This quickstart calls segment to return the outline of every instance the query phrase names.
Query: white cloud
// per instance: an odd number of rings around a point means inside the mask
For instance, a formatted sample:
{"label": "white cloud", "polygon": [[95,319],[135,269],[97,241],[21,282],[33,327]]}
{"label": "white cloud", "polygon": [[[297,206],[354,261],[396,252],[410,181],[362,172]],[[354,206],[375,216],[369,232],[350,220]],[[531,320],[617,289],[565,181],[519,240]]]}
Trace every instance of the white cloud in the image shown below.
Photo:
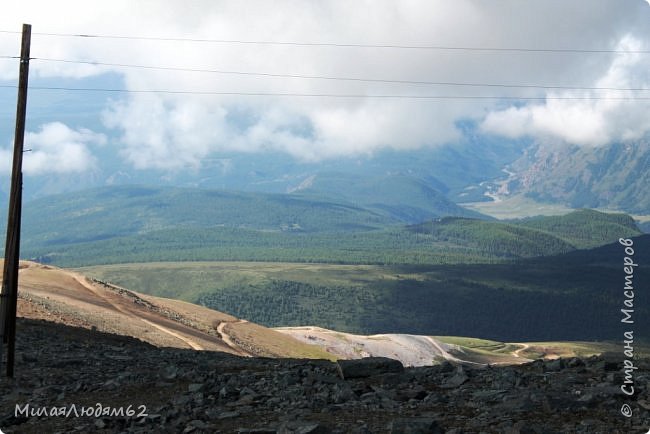
{"label": "white cloud", "polygon": [[[545,137],[577,145],[600,146],[616,141],[638,140],[650,131],[650,101],[634,101],[615,99],[635,96],[650,97],[650,59],[643,54],[620,53],[615,56],[602,76],[593,83],[593,87],[608,88],[604,90],[549,92],[547,101],[542,104],[533,104],[516,108],[512,107],[488,114],[481,126],[485,132],[497,134],[512,138],[524,136]],[[640,41],[630,36],[625,36],[619,43],[618,49],[626,51],[639,51],[645,49]],[[626,91],[606,90],[614,88],[636,88],[643,87],[644,91]],[[551,98],[598,98],[613,98],[600,100],[558,99]]]}
{"label": "white cloud", "polygon": [[[484,130],[513,137],[543,135],[581,144],[597,144],[625,137],[638,137],[647,131],[641,103],[558,101],[507,108],[497,100],[435,100],[300,98],[129,94],[106,108],[104,116],[106,126],[121,135],[121,156],[134,167],[170,170],[199,167],[203,158],[218,158],[220,152],[273,150],[308,160],[373,152],[382,148],[410,149],[452,142],[463,138],[455,124],[464,119],[484,120]],[[586,7],[584,1],[549,0],[541,2],[460,0],[419,0],[309,1],[299,0],[269,1],[155,0],[101,2],[25,0],[8,4],[0,17],[0,28],[19,30],[20,22],[32,22],[34,32],[84,33],[213,39],[456,46],[612,49],[619,43],[636,43],[648,50],[650,12],[642,1],[598,0],[598,7]],[[111,39],[48,37],[33,35],[33,57],[92,60],[99,62],[271,73],[431,81],[593,86],[649,86],[647,55],[637,58],[598,53],[533,53],[374,49],[280,45],[226,44]],[[127,89],[166,89],[195,91],[367,94],[546,96],[545,92],[531,89],[456,87],[263,77],[110,67],[34,61],[31,68],[36,77],[82,77],[112,71],[122,75]],[[0,37],[0,53],[16,52],[17,38]],[[0,62],[0,78],[15,77],[17,68],[10,62]]]}
{"label": "white cloud", "polygon": [[[55,122],[42,125],[38,132],[26,132],[24,148],[31,151],[24,153],[23,164],[23,172],[28,175],[79,173],[91,170],[95,167],[96,162],[88,145],[103,145],[107,142],[105,136],[98,134],[86,129],[74,130],[59,122]],[[12,148],[0,149],[0,158],[4,164],[0,168],[0,172],[10,173],[13,156]]]}
{"label": "white cloud", "polygon": [[194,104],[185,100],[168,100],[156,95],[139,95],[126,102],[116,102],[104,114],[105,123],[110,127],[118,128],[123,131],[122,142],[125,146],[121,151],[123,157],[137,169],[155,168],[169,170],[184,168],[199,168],[201,160],[214,150],[214,144],[222,142],[223,136],[225,111],[217,105]]}

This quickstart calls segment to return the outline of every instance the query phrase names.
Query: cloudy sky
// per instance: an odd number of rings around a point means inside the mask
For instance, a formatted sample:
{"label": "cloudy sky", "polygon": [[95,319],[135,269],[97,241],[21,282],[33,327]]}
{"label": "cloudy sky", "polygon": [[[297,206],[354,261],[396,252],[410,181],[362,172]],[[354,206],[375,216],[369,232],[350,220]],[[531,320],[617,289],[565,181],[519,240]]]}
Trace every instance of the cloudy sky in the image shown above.
{"label": "cloudy sky", "polygon": [[[650,97],[650,4],[642,0],[473,1],[467,0],[252,1],[180,0],[46,1],[22,0],[4,5],[0,20],[0,56],[18,56],[21,26],[25,22],[33,25],[30,102],[37,101],[38,116],[31,118],[26,145],[34,151],[26,156],[25,171],[30,174],[77,172],[97,168],[96,150],[110,148],[129,168],[168,171],[200,166],[202,159],[226,152],[275,152],[302,161],[317,161],[334,157],[364,155],[386,148],[409,150],[463,141],[459,123],[470,123],[477,133],[515,139],[523,137],[584,146],[600,146],[617,141],[638,140],[650,132],[650,101],[637,99]],[[4,108],[0,112],[0,159],[6,172],[12,138],[13,107],[18,68],[16,59],[0,58],[0,82]],[[96,92],[73,90],[44,90],[37,87],[124,89],[130,92]],[[102,37],[65,36],[61,35],[97,35]]]}

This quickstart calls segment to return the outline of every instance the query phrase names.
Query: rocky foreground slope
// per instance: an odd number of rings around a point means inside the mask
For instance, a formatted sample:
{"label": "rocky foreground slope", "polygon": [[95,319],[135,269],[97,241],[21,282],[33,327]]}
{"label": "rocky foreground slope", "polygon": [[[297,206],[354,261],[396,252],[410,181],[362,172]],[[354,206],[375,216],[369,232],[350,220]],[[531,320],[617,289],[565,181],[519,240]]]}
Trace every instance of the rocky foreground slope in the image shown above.
{"label": "rocky foreground slope", "polygon": [[[93,432],[106,433],[335,433],[645,433],[650,419],[650,361],[638,361],[634,376],[636,392],[634,397],[625,397],[619,389],[623,380],[621,361],[614,355],[541,361],[515,366],[484,367],[447,363],[435,366],[403,369],[399,362],[376,358],[335,363],[327,361],[244,357],[219,352],[172,348],[159,348],[132,338],[38,320],[19,319],[16,375],[14,379],[0,379],[0,429],[7,433]],[[634,414],[629,419],[620,414],[622,404],[629,404]],[[86,415],[89,407],[94,415]]]}

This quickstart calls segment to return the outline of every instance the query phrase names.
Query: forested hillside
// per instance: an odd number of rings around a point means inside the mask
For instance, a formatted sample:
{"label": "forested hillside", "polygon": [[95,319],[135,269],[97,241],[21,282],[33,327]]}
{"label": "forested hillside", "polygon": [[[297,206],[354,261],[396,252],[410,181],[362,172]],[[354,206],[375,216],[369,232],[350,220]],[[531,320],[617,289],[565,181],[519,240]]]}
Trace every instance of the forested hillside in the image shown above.
{"label": "forested hillside", "polygon": [[[499,264],[472,264],[368,266],[276,263],[205,263],[129,264],[86,268],[83,272],[142,291],[168,297],[180,297],[269,326],[314,325],[343,331],[367,334],[391,332],[438,335],[459,335],[510,341],[618,339],[624,279],[622,264],[624,252],[620,243],[616,242],[596,249],[580,250],[552,257],[534,258]],[[650,308],[646,302],[635,305],[635,335],[646,336],[650,333]],[[634,238],[635,259],[641,264],[650,261],[650,234]],[[639,267],[633,281],[639,287],[650,278],[647,268]]]}
{"label": "forested hillside", "polygon": [[[375,264],[404,264],[487,263],[518,258],[553,255],[612,242],[623,236],[635,236],[641,233],[628,216],[581,210],[563,217],[546,217],[524,221],[506,222],[449,217],[411,226],[395,224],[380,226],[372,230],[360,224],[354,228],[350,223],[336,232],[330,225],[320,231],[314,228],[310,231],[292,228],[268,230],[237,226],[237,220],[227,220],[224,224],[212,225],[198,212],[185,215],[180,212],[181,204],[165,205],[180,211],[173,214],[177,226],[168,229],[149,226],[148,230],[128,226],[131,221],[127,213],[70,207],[64,214],[53,215],[51,225],[41,222],[38,231],[25,224],[24,255],[39,261],[65,266],[76,266],[125,262],[234,260],[241,261],[317,262],[328,263]],[[344,208],[343,217],[382,218],[370,211],[354,208]],[[322,215],[315,211],[301,215],[308,221],[315,222],[322,216],[337,209],[335,205],[330,204],[325,207]],[[150,208],[133,198],[132,211],[145,214]],[[263,226],[267,221],[261,208],[260,215],[248,218]],[[150,216],[141,217],[149,222],[157,221],[163,228],[166,224]],[[93,232],[92,220],[97,226]]]}
{"label": "forested hillside", "polygon": [[308,198],[312,197],[319,198],[325,197],[337,201],[343,200],[375,211],[389,216],[399,221],[407,223],[417,223],[427,220],[447,216],[455,216],[479,218],[487,218],[480,214],[462,207],[449,200],[442,192],[448,189],[445,185],[434,179],[425,180],[411,175],[407,176],[399,173],[372,177],[349,173],[333,172],[327,172],[314,175],[306,179],[301,185],[294,189],[293,195],[298,195]]}

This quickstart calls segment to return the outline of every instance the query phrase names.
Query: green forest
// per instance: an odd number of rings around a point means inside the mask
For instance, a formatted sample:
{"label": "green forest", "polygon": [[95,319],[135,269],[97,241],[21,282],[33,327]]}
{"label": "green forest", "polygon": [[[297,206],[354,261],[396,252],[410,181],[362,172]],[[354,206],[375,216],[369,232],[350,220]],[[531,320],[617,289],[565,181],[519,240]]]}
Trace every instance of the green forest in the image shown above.
{"label": "green forest", "polygon": [[163,261],[263,261],[352,264],[413,265],[474,263],[492,263],[521,258],[556,255],[579,249],[594,247],[615,241],[620,237],[629,237],[641,234],[631,217],[621,214],[607,214],[590,210],[579,210],[562,217],[547,217],[509,222],[455,217],[445,217],[416,225],[387,225],[370,230],[366,227],[354,230],[335,231],[330,229],[321,231],[274,230],[228,226],[205,226],[195,223],[165,229],[135,230],[108,233],[113,224],[97,222],[99,228],[90,241],[83,225],[75,226],[74,219],[58,223],[70,228],[64,232],[53,225],[49,232],[27,232],[23,247],[24,256],[41,262],[64,266]]}
{"label": "green forest", "polygon": [[[275,263],[260,264],[240,262],[133,264],[82,268],[83,272],[142,292],[191,301],[268,326],[314,325],[347,332],[369,334],[390,332],[399,333],[470,336],[503,341],[548,340],[599,340],[619,338],[623,275],[621,246],[617,242],[599,248],[574,251],[556,256],[524,259],[494,264],[458,264],[369,266]],[[647,304],[637,306],[635,327],[640,336],[650,329],[650,311]],[[650,260],[650,234],[634,238],[635,251],[639,262]],[[648,281],[648,270],[639,268],[637,282]]]}

